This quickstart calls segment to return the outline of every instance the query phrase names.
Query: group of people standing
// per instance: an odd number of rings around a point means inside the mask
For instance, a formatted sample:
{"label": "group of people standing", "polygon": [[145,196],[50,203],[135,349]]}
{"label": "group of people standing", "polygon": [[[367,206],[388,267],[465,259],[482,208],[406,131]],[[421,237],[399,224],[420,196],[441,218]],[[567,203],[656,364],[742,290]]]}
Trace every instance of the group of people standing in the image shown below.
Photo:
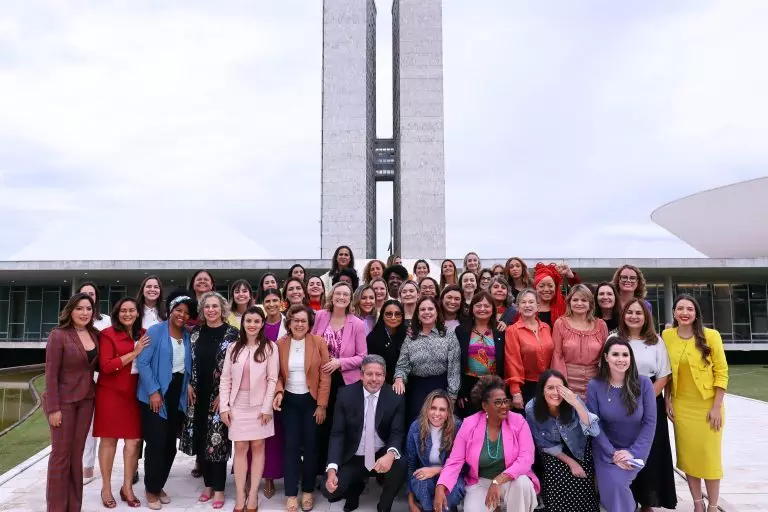
{"label": "group of people standing", "polygon": [[66,305],[47,343],[44,406],[51,428],[52,449],[48,474],[48,510],[79,510],[82,503],[84,453],[91,424],[99,445],[103,506],[115,508],[111,472],[118,439],[124,440],[124,479],[118,497],[133,508],[143,504],[133,491],[139,457],[144,456],[145,505],[157,511],[172,500],[165,487],[178,449],[197,459],[191,476],[203,478],[204,488],[198,500],[223,509],[228,459],[233,457],[235,511],[257,511],[261,483],[267,499],[275,495],[275,480],[283,478],[287,511],[312,510],[317,487],[332,501],[345,499],[344,511],[355,510],[369,475],[382,486],[378,510],[388,510],[404,485],[411,512],[448,509],[530,511],[543,504],[550,511],[620,512],[677,506],[667,416],[674,424],[678,467],[685,472],[697,512],[705,512],[701,480],[706,484],[709,510],[716,510],[722,469],[721,447],[728,369],[719,332],[702,326],[701,310],[693,297],[681,294],[674,303],[674,324],[658,336],[646,295],[642,270],[628,264],[616,270],[612,280],[587,287],[567,264],[536,264],[532,272],[520,257],[486,270],[475,252],[465,256],[461,274],[453,260],[444,260],[434,278],[427,260],[418,260],[409,272],[397,257],[367,262],[359,277],[350,247],[337,248],[329,273],[311,277],[301,265],[293,265],[284,279],[267,272],[254,289],[246,279],[231,283],[228,300],[215,291],[215,276],[203,269],[194,273],[189,291],[177,290],[165,297],[159,277],[147,276],[136,297],[119,300],[108,318],[100,314],[96,285],[84,282]]}

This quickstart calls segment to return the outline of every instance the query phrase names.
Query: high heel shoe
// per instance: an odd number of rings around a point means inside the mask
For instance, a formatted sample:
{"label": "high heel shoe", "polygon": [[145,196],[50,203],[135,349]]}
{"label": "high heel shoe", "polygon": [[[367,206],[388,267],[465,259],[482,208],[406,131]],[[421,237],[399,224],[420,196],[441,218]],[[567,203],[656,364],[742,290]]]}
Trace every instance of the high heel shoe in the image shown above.
{"label": "high heel shoe", "polygon": [[118,505],[117,504],[113,497],[109,499],[105,499],[103,493],[103,489],[100,493],[102,502],[104,507],[110,509],[114,508]]}
{"label": "high heel shoe", "polygon": [[246,507],[245,512],[258,512],[258,502],[259,504],[258,494],[256,497],[256,503],[255,508],[251,508],[247,506],[248,504],[247,499],[246,502]]}
{"label": "high heel shoe", "polygon": [[141,506],[141,501],[139,500],[134,496],[134,498],[130,499],[128,499],[126,494],[125,493],[123,488],[121,487],[119,493],[121,501],[126,502],[129,507],[133,508],[137,508]]}

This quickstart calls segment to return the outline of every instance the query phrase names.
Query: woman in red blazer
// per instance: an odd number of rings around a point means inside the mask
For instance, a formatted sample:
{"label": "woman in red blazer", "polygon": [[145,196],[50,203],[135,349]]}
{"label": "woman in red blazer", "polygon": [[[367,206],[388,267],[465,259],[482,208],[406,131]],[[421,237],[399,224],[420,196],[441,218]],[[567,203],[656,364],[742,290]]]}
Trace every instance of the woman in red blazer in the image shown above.
{"label": "woman in red blazer", "polygon": [[132,479],[137,470],[140,439],[142,435],[139,403],[137,399],[138,370],[133,362],[150,341],[142,327],[142,313],[135,298],[126,297],[120,300],[113,309],[111,315],[112,326],[101,331],[99,346],[99,356],[100,376],[96,386],[95,411],[93,430],[94,436],[101,439],[98,452],[102,481],[101,499],[105,508],[114,508],[116,504],[111,487],[111,477],[118,438],[124,440],[123,456],[124,460],[123,485],[120,489],[120,498],[132,508],[142,505],[133,492]]}
{"label": "woman in red blazer", "polygon": [[43,397],[43,409],[48,418],[51,434],[51,450],[48,464],[46,498],[48,512],[65,512],[82,509],[83,479],[82,457],[93,413],[95,388],[93,374],[97,364],[98,348],[98,332],[93,325],[94,303],[88,294],[78,293],[71,297],[59,316],[59,325],[50,332],[46,348],[46,388]]}

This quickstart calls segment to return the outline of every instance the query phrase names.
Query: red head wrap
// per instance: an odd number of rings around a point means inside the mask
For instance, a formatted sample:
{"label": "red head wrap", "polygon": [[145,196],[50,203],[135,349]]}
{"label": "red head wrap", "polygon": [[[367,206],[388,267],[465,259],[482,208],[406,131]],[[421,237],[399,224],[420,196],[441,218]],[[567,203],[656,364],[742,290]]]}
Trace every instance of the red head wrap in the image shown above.
{"label": "red head wrap", "polygon": [[554,281],[555,287],[555,293],[550,303],[551,319],[553,326],[556,320],[565,313],[565,299],[562,293],[561,287],[562,283],[562,276],[554,263],[546,265],[540,262],[535,265],[534,272],[534,287],[538,285],[540,281],[546,277],[550,277]]}

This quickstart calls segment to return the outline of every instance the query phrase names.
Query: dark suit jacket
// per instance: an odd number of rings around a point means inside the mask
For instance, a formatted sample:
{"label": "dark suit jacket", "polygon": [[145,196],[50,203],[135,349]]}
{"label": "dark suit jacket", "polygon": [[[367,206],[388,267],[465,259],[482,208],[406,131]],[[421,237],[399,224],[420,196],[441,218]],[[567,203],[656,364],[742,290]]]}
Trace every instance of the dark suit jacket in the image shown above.
{"label": "dark suit jacket", "polygon": [[[334,463],[340,466],[348,461],[355,455],[363,435],[364,417],[364,389],[361,381],[345,386],[338,390],[330,438],[328,456],[328,463]],[[386,449],[395,448],[399,454],[404,455],[403,446],[405,435],[405,407],[403,398],[395,393],[388,384],[384,384],[378,397],[375,416],[376,430],[379,437],[384,441]]]}
{"label": "dark suit jacket", "polygon": [[[74,403],[89,398],[93,398],[95,394],[95,384],[93,380],[93,375],[98,363],[98,356],[89,364],[86,352],[74,328],[63,329],[58,327],[51,330],[46,347],[46,388],[43,398],[44,412],[48,414],[62,410],[60,405]],[[99,341],[96,334],[90,333],[95,345],[98,349]]]}

